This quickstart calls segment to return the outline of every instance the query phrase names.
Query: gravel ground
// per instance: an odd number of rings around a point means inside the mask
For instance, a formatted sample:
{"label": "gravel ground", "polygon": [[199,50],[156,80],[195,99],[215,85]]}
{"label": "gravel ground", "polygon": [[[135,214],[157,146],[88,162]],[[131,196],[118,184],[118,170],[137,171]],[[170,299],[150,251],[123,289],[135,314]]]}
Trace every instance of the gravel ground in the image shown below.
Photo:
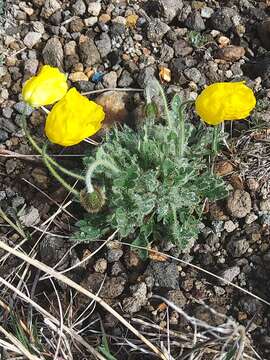
{"label": "gravel ground", "polygon": [[[246,81],[256,92],[258,106],[249,123],[241,122],[234,125],[229,142],[232,151],[225,150],[218,160],[216,170],[232,187],[231,195],[223,203],[211,205],[204,221],[200,238],[189,255],[180,259],[191,262],[228,280],[269,301],[270,242],[269,146],[267,129],[269,125],[270,69],[270,1],[249,0],[207,1],[158,0],[145,1],[107,0],[98,1],[84,0],[34,0],[29,2],[7,1],[0,34],[0,153],[11,152],[28,155],[32,152],[20,129],[20,118],[24,107],[21,96],[22,83],[37,72],[42,64],[55,65],[67,73],[70,84],[82,92],[110,88],[143,88],[152,75],[158,77],[166,88],[169,96],[178,92],[184,99],[194,99],[204,86],[219,81]],[[161,295],[210,324],[216,323],[211,313],[203,310],[198,301],[203,301],[219,311],[232,316],[246,327],[252,318],[251,331],[254,346],[263,358],[268,359],[270,355],[269,307],[261,302],[202,272],[170,258],[153,258],[144,263],[129,248],[112,241],[79,271],[70,275],[94,293],[101,288],[100,296],[128,317],[145,316],[164,328],[169,321],[171,327],[177,329],[183,319],[172,311],[166,321],[166,310],[157,310],[157,304],[151,300],[152,295]],[[55,202],[59,204],[65,200],[66,194],[50,177],[39,159],[30,157],[20,158],[12,156],[8,158],[0,157],[0,205],[11,218],[18,218],[22,224],[30,229],[46,220],[56,209]],[[58,264],[72,244],[47,234],[40,242],[39,249],[41,260],[60,270],[66,269],[98,247],[94,243],[87,248],[72,250],[66,258]],[[140,106],[142,99],[139,93],[130,93],[124,90],[120,94],[113,92],[98,96],[98,101],[114,109],[108,117],[108,123],[126,119],[129,113]],[[43,137],[44,113],[28,108],[29,126],[37,138]],[[51,232],[69,234],[74,220],[63,212],[50,228]],[[110,316],[105,315],[104,325],[107,332],[117,336],[123,335],[123,331]],[[18,239],[0,219],[0,230],[10,243],[16,243]],[[69,149],[54,149],[59,154],[80,154],[87,146],[82,145]],[[171,256],[178,256],[176,249],[166,249],[161,245],[160,249]],[[9,268],[0,271],[10,272],[17,262],[14,258]],[[85,306],[85,298],[78,299],[78,307]],[[77,215],[76,205],[72,205],[69,211]],[[69,158],[68,164],[78,165]]]}

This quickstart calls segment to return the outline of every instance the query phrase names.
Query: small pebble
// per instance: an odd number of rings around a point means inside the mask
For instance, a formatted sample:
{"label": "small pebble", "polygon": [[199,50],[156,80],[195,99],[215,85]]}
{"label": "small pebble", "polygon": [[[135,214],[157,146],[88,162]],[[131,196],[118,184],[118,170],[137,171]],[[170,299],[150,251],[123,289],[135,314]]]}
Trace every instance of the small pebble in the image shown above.
{"label": "small pebble", "polygon": [[88,6],[88,13],[93,16],[99,16],[101,9],[101,3],[99,2],[91,2]]}
{"label": "small pebble", "polygon": [[107,269],[107,260],[103,258],[99,258],[101,259],[98,259],[94,266],[95,271],[98,273],[105,273],[105,272]]}
{"label": "small pebble", "polygon": [[82,72],[74,72],[69,75],[69,79],[73,82],[82,81],[88,81],[88,79],[87,75],[86,75]]}
{"label": "small pebble", "polygon": [[39,42],[42,36],[39,32],[28,32],[26,36],[24,37],[23,41],[26,47],[30,48],[31,49]]}
{"label": "small pebble", "polygon": [[216,55],[216,58],[221,59],[227,61],[235,62],[242,58],[245,54],[245,50],[244,48],[240,46],[235,46],[231,45],[220,49],[219,49]]}
{"label": "small pebble", "polygon": [[211,8],[206,6],[207,7],[203,7],[201,10],[201,14],[202,18],[206,18],[207,19],[211,18],[211,17],[214,12],[215,11]]}

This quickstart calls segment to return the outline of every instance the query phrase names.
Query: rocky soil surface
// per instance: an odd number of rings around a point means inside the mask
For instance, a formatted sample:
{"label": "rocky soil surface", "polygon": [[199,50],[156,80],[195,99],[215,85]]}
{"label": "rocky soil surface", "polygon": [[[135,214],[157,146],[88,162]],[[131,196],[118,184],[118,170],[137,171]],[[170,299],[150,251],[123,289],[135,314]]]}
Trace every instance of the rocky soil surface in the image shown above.
{"label": "rocky soil surface", "polygon": [[[6,1],[5,14],[1,19],[0,42],[0,204],[7,215],[18,221],[33,234],[32,243],[25,245],[28,250],[36,242],[40,259],[61,271],[66,270],[98,248],[101,244],[92,244],[86,247],[76,246],[65,238],[51,235],[56,234],[69,235],[80,212],[76,204],[72,204],[46,227],[47,220],[66,199],[67,194],[48,174],[40,159],[31,155],[33,151],[27,142],[20,127],[21,117],[24,106],[21,95],[22,84],[37,72],[42,64],[57,66],[68,74],[69,83],[82,92],[118,87],[124,90],[120,93],[111,92],[98,96],[98,100],[112,111],[107,122],[128,121],[133,110],[139,108],[143,100],[140,92],[129,92],[126,88],[143,88],[150,77],[157,76],[167,89],[168,96],[178,92],[184,99],[194,99],[205,85],[219,81],[244,81],[256,91],[258,105],[249,122],[240,122],[227,129],[229,134],[229,146],[217,160],[216,172],[225,178],[232,190],[229,198],[218,204],[210,204],[202,226],[200,238],[190,255],[178,258],[199,266],[269,301],[270,297],[270,203],[269,174],[270,168],[268,130],[270,118],[269,100],[270,96],[270,2],[254,0],[199,1],[166,0],[136,1],[46,0],[20,1]],[[165,328],[168,321],[176,330],[183,320],[174,310],[168,314],[151,296],[162,295],[189,313],[214,325],[217,319],[197,301],[203,301],[220,312],[232,316],[244,326],[249,324],[254,346],[263,358],[268,359],[270,354],[269,306],[221,281],[174,259],[179,255],[175,248],[159,246],[169,256],[160,258],[154,255],[146,262],[142,262],[136,253],[127,246],[111,241],[91,259],[69,274],[89,290],[96,292],[118,311],[128,317],[145,317]],[[55,147],[54,151],[69,166],[79,167],[80,157],[73,157],[87,150],[87,144],[67,149]],[[43,137],[44,113],[27,107],[29,126],[37,139]],[[105,331],[116,338],[123,336],[125,331],[108,313],[104,318]],[[11,244],[17,244],[19,239],[0,217],[1,238]],[[17,264],[14,258],[0,272],[10,273]],[[78,307],[84,307],[86,300],[78,297]],[[91,315],[93,321],[100,315],[98,310]],[[41,237],[40,229],[46,230],[47,234]]]}

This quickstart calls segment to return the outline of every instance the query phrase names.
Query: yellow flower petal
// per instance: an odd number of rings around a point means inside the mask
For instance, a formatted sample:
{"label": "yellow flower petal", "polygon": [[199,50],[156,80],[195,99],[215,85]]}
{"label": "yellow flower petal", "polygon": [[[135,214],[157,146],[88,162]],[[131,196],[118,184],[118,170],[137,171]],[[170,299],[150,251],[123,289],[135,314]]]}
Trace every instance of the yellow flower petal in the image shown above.
{"label": "yellow flower petal", "polygon": [[237,120],[246,118],[256,105],[256,99],[252,90],[246,86],[244,82],[224,83],[222,82],[213,84],[204,89],[201,94],[197,98],[195,104],[195,110],[202,120],[211,125],[216,125],[226,120]]}
{"label": "yellow flower petal", "polygon": [[31,106],[36,107],[53,104],[55,102],[61,99],[66,93],[68,89],[66,75],[60,72],[58,68],[52,67],[48,65],[44,65],[38,75],[27,80],[23,87],[22,92],[23,97],[24,101],[31,105]]}
{"label": "yellow flower petal", "polygon": [[102,122],[105,118],[105,114],[102,107],[94,102],[89,100],[84,96],[81,95],[75,88],[71,88],[61,100],[54,105],[46,120],[45,133],[51,142],[64,146],[69,146],[77,144],[86,138],[96,133],[102,126]]}

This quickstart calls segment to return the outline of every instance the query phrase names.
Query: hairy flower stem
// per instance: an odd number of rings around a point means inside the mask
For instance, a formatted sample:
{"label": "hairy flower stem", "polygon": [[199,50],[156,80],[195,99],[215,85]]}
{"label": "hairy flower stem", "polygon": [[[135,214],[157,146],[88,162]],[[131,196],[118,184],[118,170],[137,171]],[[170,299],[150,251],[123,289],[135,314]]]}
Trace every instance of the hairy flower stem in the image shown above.
{"label": "hairy flower stem", "polygon": [[215,159],[218,153],[218,137],[220,130],[221,130],[220,125],[218,125],[214,126],[214,128],[212,142],[212,157],[211,155],[212,160],[212,164],[211,171],[213,175],[214,173],[214,171]]}
{"label": "hairy flower stem", "polygon": [[172,213],[173,213],[174,225],[174,229],[176,233],[177,221],[177,214],[176,207],[173,205],[171,205]]}
{"label": "hairy flower stem", "polygon": [[92,193],[95,191],[93,186],[92,183],[92,177],[95,170],[98,166],[103,166],[115,172],[119,172],[119,169],[114,165],[110,162],[106,160],[97,160],[91,164],[88,168],[87,172],[86,173],[85,181],[87,190],[88,193]]}
{"label": "hairy flower stem", "polygon": [[41,106],[41,109],[47,114],[51,113],[50,112],[48,109],[43,106]]}
{"label": "hairy flower stem", "polygon": [[[60,165],[55,161],[46,153],[44,155],[49,163],[60,170],[61,171],[65,174],[74,178],[84,181],[85,179],[85,177],[81,175],[75,173],[65,168]],[[24,115],[23,114],[22,123],[23,124],[22,126],[26,136],[33,147],[41,156],[42,154],[42,150],[36,142],[32,137],[29,132],[27,128],[27,127]]]}
{"label": "hairy flower stem", "polygon": [[212,143],[212,151],[214,158],[218,153],[218,136],[220,131],[220,127],[221,126],[218,125],[214,126],[214,127]]}
{"label": "hairy flower stem", "polygon": [[53,167],[46,156],[46,149],[47,145],[46,144],[43,146],[42,153],[43,159],[45,164],[50,172],[61,185],[74,195],[79,198],[79,192],[77,191],[68,184],[57,172]]}
{"label": "hairy flower stem", "polygon": [[185,135],[185,121],[182,107],[180,107],[179,112],[179,125],[180,129],[179,140],[179,154],[180,158],[183,158],[184,153]]}
{"label": "hairy flower stem", "polygon": [[167,121],[169,128],[173,128],[173,120],[168,106],[168,102],[164,91],[162,87],[158,81],[156,80],[155,82],[157,86],[162,99],[165,111],[165,113]]}
{"label": "hairy flower stem", "polygon": [[185,148],[184,149],[185,141],[185,125],[184,108],[188,105],[193,104],[194,102],[193,100],[189,100],[182,103],[179,108],[179,126],[180,130],[179,139],[179,152],[180,158],[182,158],[184,154]]}

